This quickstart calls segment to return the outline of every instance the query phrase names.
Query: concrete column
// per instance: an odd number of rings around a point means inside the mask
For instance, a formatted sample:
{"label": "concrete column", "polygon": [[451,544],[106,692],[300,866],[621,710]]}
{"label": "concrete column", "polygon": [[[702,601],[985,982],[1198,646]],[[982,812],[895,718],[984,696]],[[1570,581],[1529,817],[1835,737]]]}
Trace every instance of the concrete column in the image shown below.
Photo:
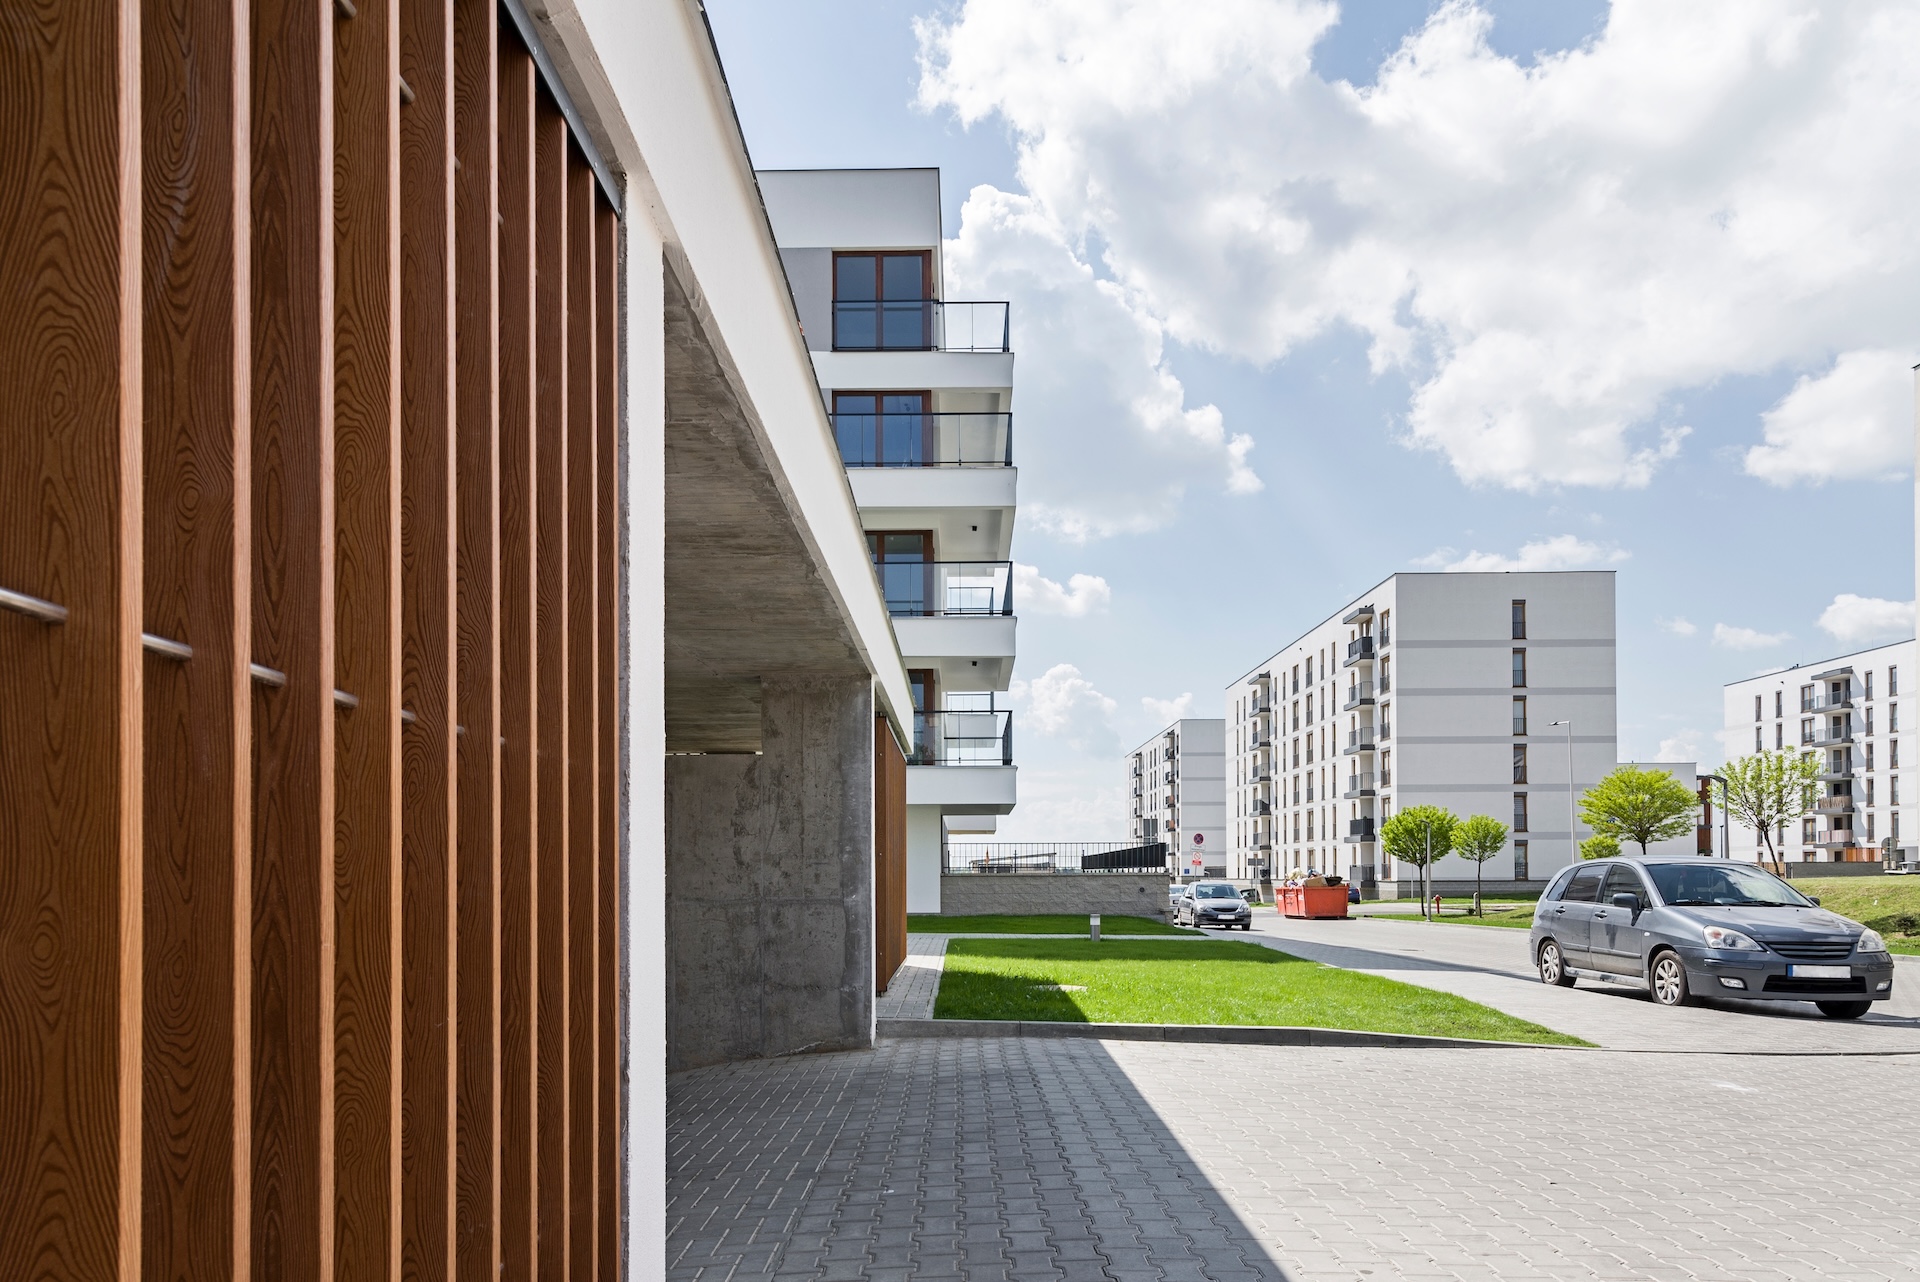
{"label": "concrete column", "polygon": [[666,760],[667,851],[668,1071],[730,1061],[872,1045],[874,1023],[873,780],[873,698],[867,677],[766,681],[762,693],[763,751],[758,755],[677,755]]}
{"label": "concrete column", "polygon": [[907,874],[908,910],[909,914],[936,914],[941,912],[941,882],[942,816],[939,806],[907,806],[908,870]]}

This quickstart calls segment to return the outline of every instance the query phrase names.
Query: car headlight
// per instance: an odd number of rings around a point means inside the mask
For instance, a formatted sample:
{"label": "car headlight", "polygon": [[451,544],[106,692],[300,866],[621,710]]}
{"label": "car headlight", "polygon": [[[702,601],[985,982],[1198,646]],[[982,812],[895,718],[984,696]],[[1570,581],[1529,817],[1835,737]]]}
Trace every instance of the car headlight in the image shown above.
{"label": "car headlight", "polygon": [[1888,950],[1883,938],[1875,930],[1865,929],[1856,941],[1856,950],[1861,953],[1886,953]]}
{"label": "car headlight", "polygon": [[1713,949],[1737,951],[1761,951],[1761,946],[1745,935],[1737,931],[1717,926],[1705,926],[1703,932],[1706,946]]}

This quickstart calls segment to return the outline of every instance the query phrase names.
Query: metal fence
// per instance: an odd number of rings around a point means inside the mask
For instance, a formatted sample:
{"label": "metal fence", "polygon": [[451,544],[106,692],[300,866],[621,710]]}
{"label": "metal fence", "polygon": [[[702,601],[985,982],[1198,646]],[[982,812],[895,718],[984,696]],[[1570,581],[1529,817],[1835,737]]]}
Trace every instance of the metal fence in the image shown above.
{"label": "metal fence", "polygon": [[1168,868],[1167,843],[1066,842],[1062,843],[1027,842],[1023,843],[952,843],[943,851],[942,871],[951,874],[1056,873],[1060,874],[1165,872]]}

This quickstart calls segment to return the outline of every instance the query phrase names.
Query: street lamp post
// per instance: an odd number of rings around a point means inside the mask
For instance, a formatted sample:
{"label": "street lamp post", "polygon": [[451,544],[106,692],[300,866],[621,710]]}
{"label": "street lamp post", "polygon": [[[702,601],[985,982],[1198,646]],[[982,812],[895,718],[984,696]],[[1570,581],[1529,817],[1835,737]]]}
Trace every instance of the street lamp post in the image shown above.
{"label": "street lamp post", "polygon": [[1572,739],[1573,719],[1568,719],[1550,722],[1550,727],[1565,726],[1566,732],[1568,775],[1568,798],[1570,863],[1577,863],[1579,858],[1575,820]]}

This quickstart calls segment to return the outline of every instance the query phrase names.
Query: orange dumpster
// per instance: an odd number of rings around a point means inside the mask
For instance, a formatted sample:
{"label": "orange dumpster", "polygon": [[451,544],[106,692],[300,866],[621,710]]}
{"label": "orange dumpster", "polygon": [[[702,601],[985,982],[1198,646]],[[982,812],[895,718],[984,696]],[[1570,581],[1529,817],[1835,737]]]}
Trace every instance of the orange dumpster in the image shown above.
{"label": "orange dumpster", "polygon": [[1280,910],[1284,916],[1291,918],[1346,918],[1348,914],[1348,892],[1345,885],[1329,886],[1286,886],[1276,890]]}

